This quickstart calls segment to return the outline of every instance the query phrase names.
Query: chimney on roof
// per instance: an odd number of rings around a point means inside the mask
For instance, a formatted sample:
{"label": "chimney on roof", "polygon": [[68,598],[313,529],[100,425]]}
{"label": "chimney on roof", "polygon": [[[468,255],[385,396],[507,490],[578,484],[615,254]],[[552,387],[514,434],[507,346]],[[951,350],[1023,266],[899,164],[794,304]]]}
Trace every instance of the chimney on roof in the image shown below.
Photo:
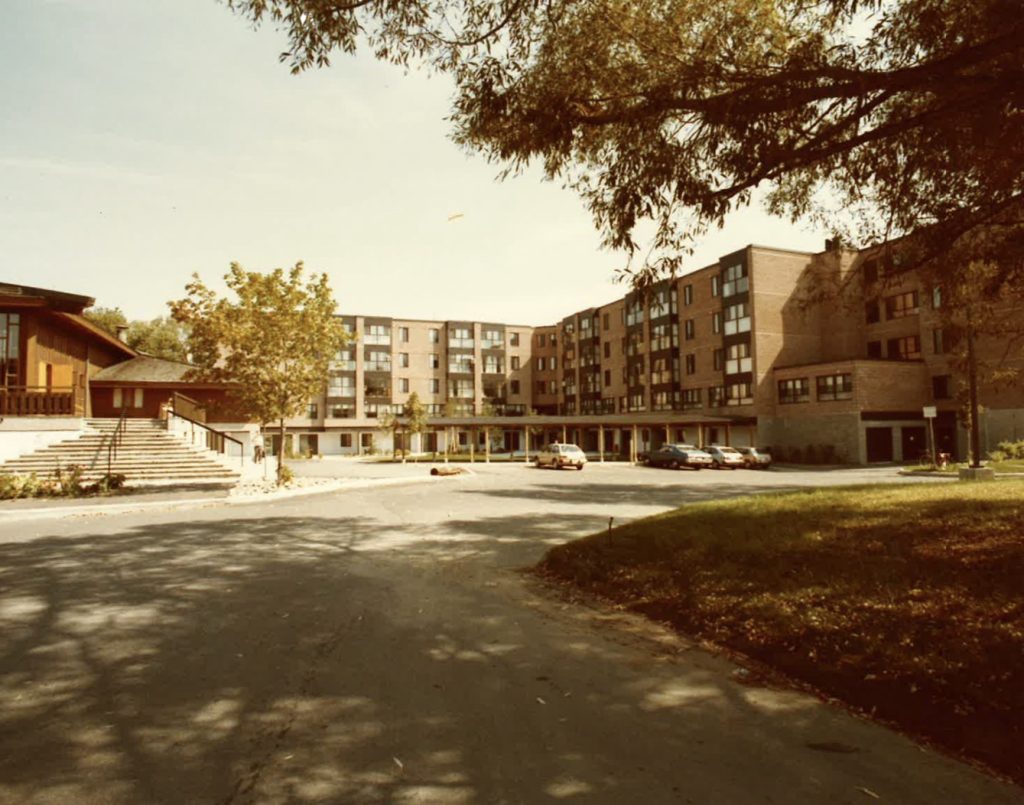
{"label": "chimney on roof", "polygon": [[126,334],[129,328],[128,325],[116,325],[116,336],[119,341],[126,343]]}
{"label": "chimney on roof", "polygon": [[842,239],[837,236],[833,238],[829,238],[825,240],[825,252],[837,251],[841,251],[844,246]]}

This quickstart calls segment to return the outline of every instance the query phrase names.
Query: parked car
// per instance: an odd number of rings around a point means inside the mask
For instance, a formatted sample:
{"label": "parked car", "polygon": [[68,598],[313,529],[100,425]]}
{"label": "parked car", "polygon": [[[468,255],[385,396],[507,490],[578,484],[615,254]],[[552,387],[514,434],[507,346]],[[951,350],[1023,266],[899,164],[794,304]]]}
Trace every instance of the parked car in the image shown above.
{"label": "parked car", "polygon": [[684,444],[666,444],[656,451],[641,453],[640,458],[641,462],[648,466],[677,469],[686,466],[699,470],[703,467],[712,467],[712,459],[709,454],[692,445]]}
{"label": "parked car", "polygon": [[716,445],[708,448],[706,452],[712,457],[713,466],[717,469],[726,468],[730,470],[745,467],[745,462],[744,457],[737,449],[727,446]]}
{"label": "parked car", "polygon": [[546,466],[554,468],[573,467],[581,471],[587,463],[587,459],[583,451],[575,444],[552,443],[539,451],[536,456],[536,464],[538,468]]}
{"label": "parked car", "polygon": [[756,448],[752,447],[740,447],[736,449],[743,458],[745,466],[752,469],[768,469],[772,462],[772,458],[770,454],[760,451]]}

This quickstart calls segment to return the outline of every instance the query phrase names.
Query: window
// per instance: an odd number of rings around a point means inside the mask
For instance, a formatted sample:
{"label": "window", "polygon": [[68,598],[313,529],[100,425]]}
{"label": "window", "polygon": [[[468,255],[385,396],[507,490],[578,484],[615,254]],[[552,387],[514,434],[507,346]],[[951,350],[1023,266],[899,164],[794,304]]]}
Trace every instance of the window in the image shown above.
{"label": "window", "polygon": [[364,396],[368,398],[390,398],[391,394],[390,382],[385,379],[377,379],[368,377],[364,377]]}
{"label": "window", "polygon": [[933,398],[936,400],[943,400],[952,398],[950,385],[951,377],[948,375],[932,376],[932,382]]}
{"label": "window", "polygon": [[552,356],[549,360],[549,365],[551,370],[556,370],[557,366],[556,365],[557,361],[556,357]]}
{"label": "window", "polygon": [[744,342],[730,345],[727,349],[726,353],[725,372],[728,374],[734,374],[752,371],[752,360],[750,356],[751,351],[749,342]]}
{"label": "window", "polygon": [[512,332],[509,337],[510,346],[517,347],[520,345],[520,333],[516,332]]}
{"label": "window", "polygon": [[557,394],[558,390],[557,385],[557,380],[548,380],[548,394],[553,395]]}
{"label": "window", "polygon": [[439,353],[431,353],[428,360],[429,362],[429,368],[434,369],[440,369],[440,358]]}
{"label": "window", "polygon": [[729,335],[750,331],[751,322],[749,312],[749,307],[747,303],[743,302],[726,307],[724,311],[724,334]]}
{"label": "window", "polygon": [[440,333],[439,329],[435,328],[430,328],[428,332],[429,334],[429,343],[440,343]]}
{"label": "window", "polygon": [[652,410],[657,411],[673,410],[679,408],[679,392],[675,391],[662,391],[652,392]]}
{"label": "window", "polygon": [[389,326],[377,324],[375,325],[367,325],[364,337],[364,343],[374,345],[389,345],[391,342],[391,331]]}
{"label": "window", "polygon": [[720,292],[720,279],[719,275],[715,275],[711,277],[711,293],[713,297],[719,296]]}
{"label": "window", "polygon": [[610,358],[611,346],[611,342],[603,342],[603,354],[604,358]]}
{"label": "window", "polygon": [[373,433],[360,433],[360,444],[362,448],[367,449],[373,449]]}
{"label": "window", "polygon": [[865,320],[867,324],[872,324],[880,321],[880,306],[877,300],[865,303]]}
{"label": "window", "polygon": [[390,372],[392,367],[391,360],[391,355],[389,352],[377,350],[371,350],[367,352],[366,359],[365,370],[369,371]]}
{"label": "window", "polygon": [[696,373],[696,356],[693,352],[685,356],[685,366],[687,375],[691,375]]}
{"label": "window", "polygon": [[474,388],[472,380],[464,379],[454,379],[450,381],[451,396],[455,398],[470,399],[474,398]]}
{"label": "window", "polygon": [[473,356],[468,354],[457,354],[449,354],[448,359],[448,371],[452,373],[473,374],[474,370],[474,363]]}
{"label": "window", "polygon": [[722,280],[723,280],[721,289],[723,297],[727,297],[746,292],[749,288],[749,279],[747,275],[746,266],[742,263],[729,266],[723,271]]}
{"label": "window", "polygon": [[843,400],[852,399],[853,386],[851,373],[840,373],[832,375],[816,377],[817,400]]}
{"label": "window", "polygon": [[636,324],[642,323],[644,319],[644,311],[642,306],[638,300],[627,305],[626,312],[626,323],[628,327]]}
{"label": "window", "polygon": [[482,349],[494,349],[503,347],[504,343],[500,330],[490,329],[482,331]]}
{"label": "window", "polygon": [[[19,386],[20,332],[20,313],[0,313],[0,387]],[[120,403],[115,403],[115,407],[120,407]]]}
{"label": "window", "polygon": [[403,368],[408,368],[410,364],[409,361],[409,353],[399,353],[399,366]]}
{"label": "window", "polygon": [[611,385],[611,370],[604,370],[604,386],[607,387]]}
{"label": "window", "polygon": [[895,319],[918,313],[919,309],[918,291],[911,291],[886,298],[886,315],[888,319]]}
{"label": "window", "polygon": [[546,371],[546,359],[543,357],[537,357],[537,371]]}
{"label": "window", "polygon": [[343,433],[339,435],[339,447],[344,448],[351,448],[353,444],[352,433]]}
{"label": "window", "polygon": [[409,393],[409,378],[399,378],[399,391],[402,393]]}
{"label": "window", "polygon": [[355,397],[355,378],[337,373],[332,373],[328,375],[327,397]]}
{"label": "window", "polygon": [[676,303],[677,297],[673,289],[665,288],[653,294],[649,311],[651,319],[659,318],[676,313]]}
{"label": "window", "polygon": [[708,403],[709,407],[721,407],[725,405],[726,393],[725,386],[713,386],[708,388]]}
{"label": "window", "polygon": [[932,288],[932,308],[937,309],[941,308],[942,301],[941,288],[937,286]]}
{"label": "window", "polygon": [[606,331],[610,329],[610,314],[606,312],[602,315],[602,325],[604,330]]}
{"label": "window", "polygon": [[778,402],[781,404],[789,404],[806,402],[810,401],[809,381],[808,378],[798,378],[778,381]]}
{"label": "window", "polygon": [[513,371],[519,370],[521,365],[520,356],[516,355],[510,357],[510,369]]}
{"label": "window", "polygon": [[684,410],[689,410],[701,408],[702,404],[701,395],[701,389],[695,388],[682,390],[682,406]]}
{"label": "window", "polygon": [[882,345],[881,341],[869,341],[867,344],[867,358],[882,359]]}
{"label": "window", "polygon": [[912,360],[921,358],[920,338],[916,335],[901,337],[903,338],[890,339],[887,344],[888,348],[888,358],[898,360]]}
{"label": "window", "polygon": [[714,312],[712,315],[712,329],[713,333],[717,334],[721,333],[722,329],[722,312]]}
{"label": "window", "polygon": [[677,324],[673,323],[666,323],[653,326],[651,332],[650,351],[660,351],[668,349],[672,349],[677,346],[678,338]]}
{"label": "window", "polygon": [[436,378],[432,378],[430,381],[430,393],[435,394],[440,394],[440,380]]}
{"label": "window", "polygon": [[713,366],[714,370],[719,371],[723,369],[724,365],[724,357],[725,353],[724,349],[716,348],[713,353]]}
{"label": "window", "polygon": [[331,368],[341,370],[353,371],[356,369],[355,348],[345,348],[337,352],[334,359],[331,363]]}
{"label": "window", "polygon": [[476,345],[470,328],[454,328],[448,339],[448,346],[458,348],[472,348]]}
{"label": "window", "polygon": [[520,394],[520,381],[516,379],[510,380],[510,393],[514,395]]}
{"label": "window", "polygon": [[684,323],[684,336],[686,340],[691,340],[695,338],[695,323],[693,319],[687,319]]}
{"label": "window", "polygon": [[752,383],[748,382],[729,384],[725,388],[726,406],[735,406],[749,404],[753,403]]}
{"label": "window", "polygon": [[537,335],[537,343],[539,347],[544,347],[546,343],[546,334],[542,333]]}
{"label": "window", "polygon": [[945,354],[945,340],[943,328],[936,328],[932,330],[933,340],[933,350],[935,354]]}
{"label": "window", "polygon": [[693,303],[693,288],[692,284],[686,284],[683,289],[683,299],[685,307]]}
{"label": "window", "polygon": [[307,417],[311,419],[318,419],[318,404],[315,402],[310,402],[307,406]]}
{"label": "window", "polygon": [[346,404],[332,404],[329,409],[329,416],[332,418],[353,418],[355,414],[353,403]]}
{"label": "window", "polygon": [[499,374],[504,373],[504,359],[499,355],[485,355],[483,371],[488,374]]}
{"label": "window", "polygon": [[404,326],[400,328],[400,341],[404,343],[408,343],[410,338],[409,328]]}

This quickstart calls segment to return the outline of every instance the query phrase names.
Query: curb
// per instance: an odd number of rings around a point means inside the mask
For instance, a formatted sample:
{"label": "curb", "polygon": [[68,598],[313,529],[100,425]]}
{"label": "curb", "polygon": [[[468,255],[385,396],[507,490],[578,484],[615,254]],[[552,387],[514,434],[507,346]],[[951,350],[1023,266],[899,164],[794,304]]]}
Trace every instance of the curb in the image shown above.
{"label": "curb", "polygon": [[258,496],[249,495],[232,497],[228,495],[217,497],[193,498],[163,501],[157,501],[51,508],[41,508],[7,512],[0,510],[0,517],[4,524],[20,520],[35,521],[57,519],[76,516],[132,513],[158,509],[168,511],[199,507],[248,505],[274,502],[297,497],[371,488],[423,483],[439,480],[431,476],[423,478],[412,477],[408,478],[358,479],[344,483],[286,490]]}

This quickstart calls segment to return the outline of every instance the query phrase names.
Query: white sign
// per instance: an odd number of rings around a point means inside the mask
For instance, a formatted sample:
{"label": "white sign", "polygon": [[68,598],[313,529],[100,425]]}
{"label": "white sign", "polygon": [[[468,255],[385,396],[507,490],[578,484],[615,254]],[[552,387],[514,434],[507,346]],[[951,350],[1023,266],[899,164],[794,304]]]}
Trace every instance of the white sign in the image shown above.
{"label": "white sign", "polygon": [[936,418],[937,414],[937,408],[934,406],[923,406],[923,414],[924,418],[929,419]]}

